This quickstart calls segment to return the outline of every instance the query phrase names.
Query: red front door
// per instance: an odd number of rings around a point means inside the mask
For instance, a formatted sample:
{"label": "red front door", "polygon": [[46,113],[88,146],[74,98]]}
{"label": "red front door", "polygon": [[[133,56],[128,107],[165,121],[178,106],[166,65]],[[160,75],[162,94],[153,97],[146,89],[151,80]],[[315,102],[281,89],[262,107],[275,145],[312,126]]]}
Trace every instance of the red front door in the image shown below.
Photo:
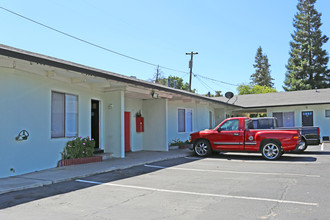
{"label": "red front door", "polygon": [[125,126],[124,124],[125,146],[125,152],[131,151],[130,140],[130,112],[124,112],[124,122]]}

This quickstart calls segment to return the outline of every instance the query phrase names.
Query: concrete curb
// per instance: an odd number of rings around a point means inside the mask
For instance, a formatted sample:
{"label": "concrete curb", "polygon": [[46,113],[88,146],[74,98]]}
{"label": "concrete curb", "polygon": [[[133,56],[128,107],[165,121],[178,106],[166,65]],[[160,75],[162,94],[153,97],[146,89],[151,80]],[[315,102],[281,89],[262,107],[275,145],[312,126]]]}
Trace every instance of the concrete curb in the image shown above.
{"label": "concrete curb", "polygon": [[[24,178],[20,177],[12,177],[15,182],[19,182],[17,185],[15,183],[8,182],[10,183],[7,184],[11,184],[16,185],[9,188],[5,189],[0,188],[0,195],[3,194],[15,191],[18,191],[27,189],[40,187],[53,184],[53,181],[29,179]],[[30,183],[26,183],[26,180],[30,180]]]}
{"label": "concrete curb", "polygon": [[51,168],[51,169],[40,171],[13,177],[5,178],[0,179],[0,195],[11,192],[46,186],[49,185],[62,182],[69,181],[80,178],[85,178],[89,176],[110,172],[116,170],[121,170],[143,165],[150,163],[158,162],[170,159],[174,159],[183,157],[191,155],[191,151],[183,150],[172,150],[178,152],[176,153],[168,154],[168,152],[148,152],[147,156],[143,158],[143,153],[131,153],[135,156],[138,155],[138,157],[125,159],[113,158],[100,162],[87,164],[75,165],[64,167]]}

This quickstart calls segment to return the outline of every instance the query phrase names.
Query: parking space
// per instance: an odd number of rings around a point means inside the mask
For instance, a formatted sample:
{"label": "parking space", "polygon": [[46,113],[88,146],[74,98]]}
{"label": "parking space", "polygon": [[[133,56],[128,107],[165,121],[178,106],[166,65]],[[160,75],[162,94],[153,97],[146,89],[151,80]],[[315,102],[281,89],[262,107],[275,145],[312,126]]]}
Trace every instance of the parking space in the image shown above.
{"label": "parking space", "polygon": [[[15,218],[19,217],[17,210],[29,210],[31,218],[40,214],[38,210],[47,208],[50,217],[59,216],[65,214],[68,218],[83,219],[89,218],[98,219],[234,219],[327,219],[330,214],[328,207],[330,203],[329,191],[330,185],[330,152],[326,148],[322,150],[320,146],[311,146],[304,154],[286,154],[278,161],[264,161],[259,154],[231,153],[216,154],[206,158],[200,158],[193,155],[187,157],[148,164],[125,170],[120,170],[73,181],[70,183],[76,186],[75,190],[60,195],[50,196],[41,200],[30,202],[13,208],[16,212],[10,209],[5,210],[9,216]],[[25,214],[24,219],[28,219]]]}
{"label": "parking space", "polygon": [[[156,216],[172,216],[185,218],[189,216],[194,218],[225,219],[259,219],[286,219],[313,218],[317,216],[321,219],[329,215],[325,201],[330,202],[327,194],[329,187],[329,152],[320,149],[321,146],[313,146],[305,154],[287,154],[277,161],[265,161],[257,154],[248,154],[232,153],[218,154],[208,158],[200,158],[193,156],[174,161],[166,161],[144,165],[147,173],[133,178],[128,178],[113,182],[86,180],[77,180],[89,184],[94,184],[107,190],[136,193],[140,192],[139,197],[127,197],[131,203],[129,207],[139,213],[147,214],[149,209],[153,211]],[[145,203],[147,210],[140,209],[134,209]]]}

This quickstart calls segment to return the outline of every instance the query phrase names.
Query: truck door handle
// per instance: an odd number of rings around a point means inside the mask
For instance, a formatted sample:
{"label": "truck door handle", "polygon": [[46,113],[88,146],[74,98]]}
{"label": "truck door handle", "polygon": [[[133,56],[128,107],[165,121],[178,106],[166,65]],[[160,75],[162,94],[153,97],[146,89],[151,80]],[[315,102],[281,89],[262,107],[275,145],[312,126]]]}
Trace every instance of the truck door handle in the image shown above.
{"label": "truck door handle", "polygon": [[239,136],[239,133],[234,133],[234,136]]}

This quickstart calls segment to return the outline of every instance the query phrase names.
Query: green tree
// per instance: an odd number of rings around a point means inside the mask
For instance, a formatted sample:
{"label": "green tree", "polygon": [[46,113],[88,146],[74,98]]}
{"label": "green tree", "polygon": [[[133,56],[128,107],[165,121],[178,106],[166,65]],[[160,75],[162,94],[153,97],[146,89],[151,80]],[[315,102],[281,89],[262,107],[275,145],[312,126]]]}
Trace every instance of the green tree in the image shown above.
{"label": "green tree", "polygon": [[239,85],[237,89],[239,93],[239,95],[252,94],[270,93],[277,92],[276,89],[271,88],[267,86],[255,85],[251,84],[247,85],[244,84],[240,85]]}
{"label": "green tree", "polygon": [[[210,97],[221,97],[224,95],[220,94],[223,92],[221,91],[215,91],[215,92],[214,96],[213,94],[210,94]],[[208,96],[208,94],[205,94],[205,96]]]}
{"label": "green tree", "polygon": [[297,7],[298,11],[293,20],[293,25],[295,29],[292,35],[292,40],[290,43],[290,57],[286,66],[287,70],[283,88],[287,91],[298,90],[305,90],[317,88],[330,88],[330,72],[327,67],[327,65],[329,58],[326,51],[322,49],[322,45],[328,41],[328,37],[322,34],[320,28],[322,24],[321,21],[321,13],[318,13],[314,7],[316,0],[299,0]]}
{"label": "green tree", "polygon": [[224,95],[220,94],[223,92],[222,91],[215,91],[215,97],[222,97]]}
{"label": "green tree", "polygon": [[261,46],[257,49],[257,52],[255,58],[255,63],[253,66],[255,69],[255,73],[251,75],[250,80],[251,78],[252,84],[263,86],[266,86],[272,88],[273,88],[274,84],[272,81],[273,79],[270,74],[270,66],[267,55],[265,55],[263,54]]}
{"label": "green tree", "polygon": [[[182,78],[175,76],[169,76],[168,78],[163,78],[162,77],[159,81],[160,84],[164,85],[168,85],[168,79],[169,77],[170,81],[170,87],[174,87],[174,82],[176,79],[176,88],[179,89],[189,91],[189,83],[184,83]],[[192,92],[194,93],[197,91],[194,89],[192,89]]]}

